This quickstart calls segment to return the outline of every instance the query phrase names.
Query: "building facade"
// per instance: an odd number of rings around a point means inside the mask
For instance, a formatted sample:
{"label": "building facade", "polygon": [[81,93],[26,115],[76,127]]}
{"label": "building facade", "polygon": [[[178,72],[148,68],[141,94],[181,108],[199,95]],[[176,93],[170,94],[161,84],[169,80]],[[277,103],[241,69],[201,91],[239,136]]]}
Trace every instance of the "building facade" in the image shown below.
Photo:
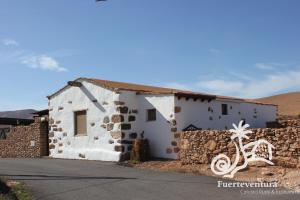
{"label": "building facade", "polygon": [[50,156],[56,158],[82,159],[112,161],[118,161],[126,156],[131,149],[133,140],[140,137],[149,139],[152,156],[156,157],[176,159],[179,150],[178,143],[179,135],[176,133],[188,128],[205,129],[229,129],[233,124],[243,120],[248,123],[254,128],[262,128],[266,126],[266,122],[275,121],[277,117],[277,107],[248,100],[205,94],[173,89],[93,79],[80,78],[74,81],[70,81],[68,85],[49,97],[49,142]]}

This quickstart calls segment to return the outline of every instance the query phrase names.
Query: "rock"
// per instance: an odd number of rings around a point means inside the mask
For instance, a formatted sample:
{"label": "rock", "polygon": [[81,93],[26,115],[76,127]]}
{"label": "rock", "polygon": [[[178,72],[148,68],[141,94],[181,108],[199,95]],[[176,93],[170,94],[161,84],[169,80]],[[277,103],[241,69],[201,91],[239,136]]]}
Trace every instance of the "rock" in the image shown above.
{"label": "rock", "polygon": [[170,122],[172,126],[176,126],[177,124],[176,120],[174,119],[173,118]]}
{"label": "rock", "polygon": [[189,141],[186,139],[182,139],[180,143],[180,148],[185,150],[189,148]]}
{"label": "rock", "polygon": [[207,147],[210,151],[214,151],[216,149],[217,143],[213,140],[209,140],[211,141],[208,141],[206,145]]}
{"label": "rock", "polygon": [[131,124],[126,123],[122,123],[121,126],[121,130],[130,130],[131,128]]}
{"label": "rock", "polygon": [[120,131],[111,131],[110,133],[112,138],[115,139],[121,139],[122,135],[122,132]]}
{"label": "rock", "polygon": [[125,149],[124,146],[120,145],[116,145],[115,147],[115,151],[120,152],[124,152]]}
{"label": "rock", "polygon": [[177,113],[181,112],[181,107],[177,106],[174,107],[174,112]]}
{"label": "rock", "polygon": [[273,176],[274,174],[274,172],[267,168],[262,168],[261,173],[261,175],[268,176]]}
{"label": "rock", "polygon": [[136,139],[137,137],[137,133],[130,133],[129,136],[131,139]]}
{"label": "rock", "polygon": [[110,122],[110,120],[108,116],[105,116],[103,119],[103,123],[106,124]]}
{"label": "rock", "polygon": [[50,118],[49,123],[50,125],[54,123],[54,119],[52,118]]}
{"label": "rock", "polygon": [[131,122],[136,120],[136,117],[132,115],[131,114],[128,118],[128,121]]}
{"label": "rock", "polygon": [[125,102],[121,101],[114,101],[114,104],[117,105],[125,105]]}
{"label": "rock", "polygon": [[173,153],[178,153],[180,150],[180,148],[176,147],[174,147],[173,151],[175,152]]}
{"label": "rock", "polygon": [[48,136],[50,137],[48,138],[54,137],[54,132],[50,132]]}
{"label": "rock", "polygon": [[111,119],[112,122],[115,123],[119,123],[124,121],[124,117],[125,116],[121,115],[117,114],[119,115],[113,115]]}
{"label": "rock", "polygon": [[122,114],[127,114],[128,112],[128,107],[124,106],[120,106],[118,107],[117,108],[117,112],[121,113]]}
{"label": "rock", "polygon": [[172,127],[174,128],[171,128],[171,132],[177,132],[177,128],[176,127]]}
{"label": "rock", "polygon": [[127,147],[127,151],[131,151],[133,147],[132,145],[128,145]]}
{"label": "rock", "polygon": [[113,130],[114,124],[113,123],[109,123],[109,125],[108,123],[106,127],[107,131],[109,131]]}
{"label": "rock", "polygon": [[55,145],[54,144],[50,144],[49,147],[49,149],[55,149]]}
{"label": "rock", "polygon": [[128,144],[132,145],[133,143],[133,141],[129,140],[121,140],[121,142],[119,143],[124,144]]}
{"label": "rock", "polygon": [[108,140],[109,144],[113,144],[114,142],[114,140],[109,140],[109,142]]}
{"label": "rock", "polygon": [[81,158],[86,158],[85,154],[79,153],[78,157],[79,156]]}
{"label": "rock", "polygon": [[138,114],[138,110],[137,109],[133,109],[131,112],[134,114]]}
{"label": "rock", "polygon": [[172,152],[172,148],[167,148],[166,151],[167,154],[171,154]]}
{"label": "rock", "polygon": [[172,141],[171,144],[173,146],[177,146],[177,142],[176,141]]}

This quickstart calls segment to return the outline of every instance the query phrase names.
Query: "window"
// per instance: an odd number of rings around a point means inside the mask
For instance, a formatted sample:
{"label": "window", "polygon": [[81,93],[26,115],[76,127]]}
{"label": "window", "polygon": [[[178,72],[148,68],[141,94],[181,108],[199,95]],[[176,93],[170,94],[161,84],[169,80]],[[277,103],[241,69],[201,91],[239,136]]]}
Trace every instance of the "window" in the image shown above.
{"label": "window", "polygon": [[246,120],[244,118],[240,120],[244,121],[242,123],[242,125],[244,125],[246,124]]}
{"label": "window", "polygon": [[155,121],[156,119],[156,109],[148,109],[147,112],[147,121]]}
{"label": "window", "polygon": [[228,105],[226,104],[222,104],[222,115],[228,115]]}
{"label": "window", "polygon": [[74,112],[75,129],[75,135],[86,135],[87,133],[87,121],[86,110],[82,111],[78,111]]}

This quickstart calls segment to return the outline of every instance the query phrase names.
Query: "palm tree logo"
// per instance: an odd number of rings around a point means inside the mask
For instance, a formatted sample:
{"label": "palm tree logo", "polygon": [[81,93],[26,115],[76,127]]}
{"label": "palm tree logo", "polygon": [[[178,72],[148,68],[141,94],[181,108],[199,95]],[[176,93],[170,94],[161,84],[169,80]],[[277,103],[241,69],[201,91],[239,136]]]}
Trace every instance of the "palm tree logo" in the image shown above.
{"label": "palm tree logo", "polygon": [[[228,130],[233,134],[231,137],[236,149],[236,156],[234,161],[231,165],[231,161],[228,156],[224,154],[220,154],[213,158],[211,165],[211,170],[217,175],[223,175],[223,177],[233,178],[234,174],[238,171],[242,169],[246,168],[249,162],[258,161],[266,162],[271,165],[275,165],[272,161],[272,149],[274,146],[266,140],[262,139],[252,142],[250,142],[244,145],[243,143],[243,139],[250,139],[247,135],[252,133],[252,131],[247,129],[249,126],[249,124],[244,124],[243,126],[243,121],[240,121],[238,125],[233,124],[234,129]],[[268,150],[267,158],[256,154],[257,150],[263,146],[267,146],[267,152]],[[241,154],[244,159],[244,163],[238,167],[239,162]]]}

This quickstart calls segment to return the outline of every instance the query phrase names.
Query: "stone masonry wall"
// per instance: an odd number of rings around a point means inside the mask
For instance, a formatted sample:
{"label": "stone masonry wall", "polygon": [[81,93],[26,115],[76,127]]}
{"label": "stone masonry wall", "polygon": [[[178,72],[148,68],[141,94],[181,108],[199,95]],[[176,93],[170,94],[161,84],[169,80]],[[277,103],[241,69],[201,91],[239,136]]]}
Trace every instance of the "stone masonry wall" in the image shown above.
{"label": "stone masonry wall", "polygon": [[[180,133],[180,151],[178,155],[180,160],[184,164],[210,164],[213,158],[214,157],[221,153],[225,154],[231,159],[231,163],[235,159],[235,155],[236,151],[235,146],[230,137],[233,134],[226,130],[203,130],[199,131],[194,131],[184,132]],[[274,145],[275,149],[273,149],[273,158],[272,160],[276,165],[288,167],[300,167],[300,127],[285,127],[287,128],[269,129],[271,128],[259,129],[252,129],[253,133],[248,135],[249,139],[243,141],[244,145],[252,141],[260,139],[264,139]],[[262,153],[259,151],[265,151],[267,149],[260,149],[257,153]]]}
{"label": "stone masonry wall", "polygon": [[47,136],[48,128],[48,122],[42,122],[37,118],[34,123],[28,126],[19,126],[13,127],[8,135],[7,139],[0,140],[0,158],[15,157],[37,157],[46,156],[48,151],[48,140]]}

